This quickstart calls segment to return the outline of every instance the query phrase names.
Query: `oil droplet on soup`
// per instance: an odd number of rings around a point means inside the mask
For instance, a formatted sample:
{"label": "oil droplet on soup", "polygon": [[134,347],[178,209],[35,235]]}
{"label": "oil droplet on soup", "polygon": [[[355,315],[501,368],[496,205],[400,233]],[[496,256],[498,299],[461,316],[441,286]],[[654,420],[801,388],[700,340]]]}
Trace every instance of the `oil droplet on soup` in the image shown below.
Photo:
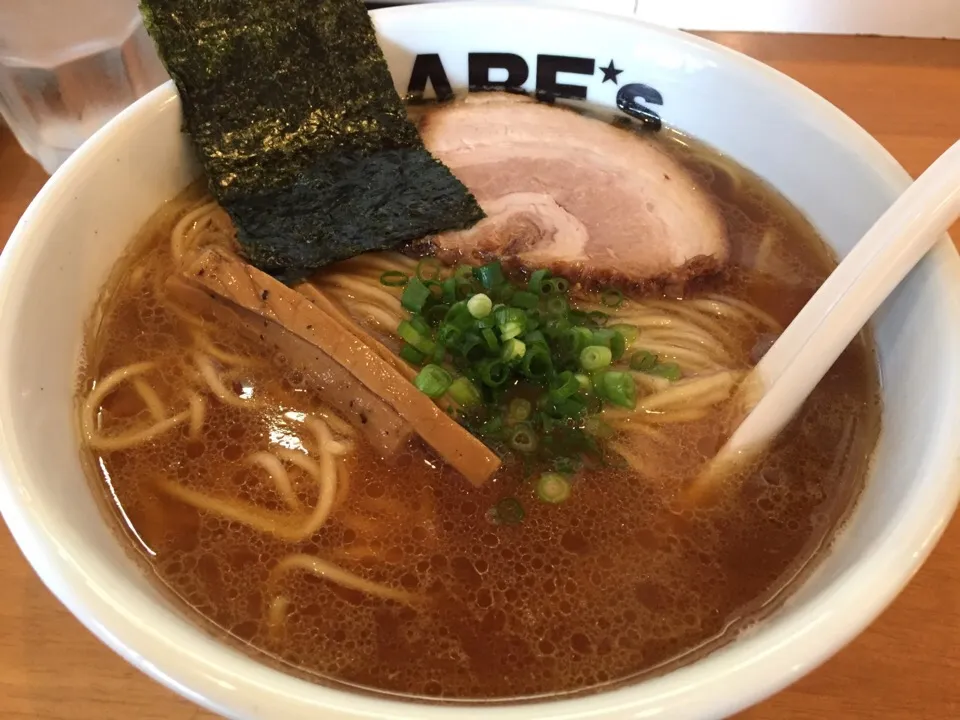
{"label": "oil droplet on soup", "polygon": [[[560,505],[539,502],[521,467],[507,463],[492,483],[474,489],[414,439],[393,457],[382,458],[360,433],[346,431],[329,413],[324,387],[264,344],[205,321],[202,327],[164,294],[164,281],[176,272],[170,237],[178,221],[203,201],[193,189],[165,206],[146,226],[107,285],[98,311],[103,317],[87,344],[81,394],[122,367],[150,362],[104,398],[93,420],[101,439],[175,420],[173,428],[133,444],[103,441],[84,448],[91,474],[105,491],[146,566],[195,614],[257,651],[309,675],[389,692],[452,698],[501,698],[579,691],[636,677],[691,658],[723,641],[768,609],[828,538],[857,495],[878,430],[878,384],[869,339],[861,338],[847,350],[767,456],[736,489],[722,494],[712,508],[682,508],[676,501],[679,490],[716,448],[720,409],[651,426],[645,440],[626,430],[611,441],[629,445],[635,462],[615,462],[577,477],[571,498]],[[681,145],[666,131],[660,141],[707,186],[723,212],[733,245],[735,267],[727,277],[684,300],[664,300],[681,319],[706,310],[692,302],[719,295],[757,308],[782,326],[792,318],[828,272],[833,262],[808,224],[774,192],[750,174],[686,138]],[[174,487],[248,508],[264,526],[285,516],[306,517],[323,494],[290,455],[316,442],[305,417],[326,418],[336,456],[338,494],[326,523],[308,536],[281,538],[232,517],[201,509],[164,489]],[[717,313],[707,314],[746,362],[754,362],[776,335],[760,323],[745,329]],[[275,569],[290,558],[317,557],[376,589],[331,580],[292,564],[280,574]],[[518,498],[526,513],[519,524],[491,524],[488,510],[506,495]],[[199,354],[209,360],[234,402],[225,402],[204,383]],[[224,232],[223,218],[210,215],[189,226],[195,234]]]}

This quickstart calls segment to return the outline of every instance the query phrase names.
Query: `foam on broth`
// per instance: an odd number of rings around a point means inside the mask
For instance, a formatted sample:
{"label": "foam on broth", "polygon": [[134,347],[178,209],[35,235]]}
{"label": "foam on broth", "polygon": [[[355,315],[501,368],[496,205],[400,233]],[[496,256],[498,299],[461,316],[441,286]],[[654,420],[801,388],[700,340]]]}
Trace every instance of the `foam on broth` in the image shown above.
{"label": "foam on broth", "polygon": [[[304,434],[296,412],[312,412],[323,404],[323,389],[271,349],[214,326],[211,337],[223,351],[261,360],[241,381],[270,401],[257,410],[212,404],[198,438],[180,428],[159,441],[119,451],[84,450],[99,488],[113,492],[113,507],[147,567],[205,623],[212,623],[255,649],[315,677],[391,692],[449,699],[496,699],[581,691],[638,677],[713,646],[765,610],[828,538],[860,489],[879,428],[878,378],[869,338],[861,337],[846,351],[766,458],[737,491],[725,493],[712,509],[678,509],[676,491],[717,448],[717,416],[662,427],[668,440],[645,454],[657,473],[642,475],[628,468],[606,466],[577,480],[571,500],[556,506],[538,502],[520,467],[508,464],[489,485],[475,490],[415,441],[402,454],[384,461],[361,442],[349,463],[350,491],[324,527],[308,541],[292,545],[194,509],[158,492],[152,482],[160,475],[206,493],[241,498],[279,511],[283,505],[260,471],[242,462],[250,452],[280,446],[295,448]],[[835,264],[809,224],[767,185],[687,138],[664,131],[660,141],[698,176],[720,204],[733,241],[735,270],[704,288],[754,304],[786,325]],[[190,326],[156,300],[156,289],[173,271],[168,245],[171,228],[198,196],[193,189],[164,207],[146,226],[109,280],[87,346],[82,391],[117,367],[147,359],[159,363],[150,383],[161,398],[174,398],[190,369]],[[306,574],[289,573],[280,581],[291,611],[280,632],[272,634],[265,620],[273,590],[267,586],[272,567],[292,551],[318,555],[379,583],[430,599],[413,606],[376,598]],[[120,389],[105,401],[100,418],[104,427],[146,414],[131,389]],[[506,494],[519,498],[526,509],[526,519],[517,526],[492,525],[486,511]],[[739,339],[745,351],[766,340],[758,335]]]}

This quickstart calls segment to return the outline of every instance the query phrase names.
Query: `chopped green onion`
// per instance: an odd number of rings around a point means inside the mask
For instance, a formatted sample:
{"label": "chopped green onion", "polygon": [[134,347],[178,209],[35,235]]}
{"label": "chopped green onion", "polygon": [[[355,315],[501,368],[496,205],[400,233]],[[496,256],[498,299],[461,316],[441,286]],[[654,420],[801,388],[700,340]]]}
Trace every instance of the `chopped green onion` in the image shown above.
{"label": "chopped green onion", "polygon": [[431,307],[425,312],[423,316],[429,326],[436,326],[445,321],[450,308],[448,305],[442,304],[438,304]]}
{"label": "chopped green onion", "polygon": [[544,293],[543,285],[544,281],[550,277],[550,271],[542,268],[533,272],[528,282],[528,287],[531,292],[539,294]]}
{"label": "chopped green onion", "polygon": [[480,319],[490,315],[493,305],[492,301],[487,294],[479,293],[472,296],[467,302],[467,307],[471,316],[477,319]]}
{"label": "chopped green onion", "polygon": [[571,486],[569,481],[562,475],[558,473],[543,473],[539,479],[537,485],[537,495],[542,501],[554,504],[562,503],[568,499],[571,493]]}
{"label": "chopped green onion", "polygon": [[476,292],[475,283],[472,281],[463,281],[455,278],[457,299],[467,299]]}
{"label": "chopped green onion", "polygon": [[440,276],[442,267],[440,261],[435,258],[429,257],[425,257],[419,261],[416,267],[416,277],[422,281],[430,281],[437,280]]}
{"label": "chopped green onion", "polygon": [[[504,450],[512,449],[526,456],[527,473],[550,457],[570,460],[562,466],[573,473],[589,458],[603,462],[599,415],[605,405],[636,406],[635,375],[611,368],[640,336],[636,327],[621,323],[615,326],[606,311],[587,312],[571,307],[570,282],[543,269],[535,270],[522,285],[508,280],[499,261],[476,267],[461,265],[447,270],[434,258],[423,258],[412,273],[389,271],[381,276],[384,285],[402,287],[401,305],[412,314],[396,330],[402,339],[401,358],[419,368],[414,383],[432,398],[447,394],[460,409],[465,426]],[[675,363],[659,363],[654,355],[633,353],[629,364],[668,378],[681,376]],[[618,290],[603,291],[600,302],[608,307],[619,307],[624,297]],[[569,493],[569,473],[558,481],[564,497]],[[520,505],[508,499],[507,506]]]}
{"label": "chopped green onion", "polygon": [[495,523],[507,525],[513,525],[521,523],[525,516],[525,512],[521,504],[514,498],[504,498],[494,506],[492,516]]}
{"label": "chopped green onion", "polygon": [[479,363],[477,367],[477,372],[482,382],[489,387],[496,388],[507,382],[510,372],[507,366],[500,359],[487,359]]}
{"label": "chopped green onion", "polygon": [[526,351],[526,347],[525,343],[515,338],[510,338],[503,345],[501,353],[501,359],[506,363],[514,362],[522,358]]}
{"label": "chopped green onion", "polygon": [[418,277],[412,277],[407,284],[401,296],[401,303],[402,307],[412,312],[421,312],[426,301],[430,296],[430,290]]}
{"label": "chopped green onion", "polygon": [[495,314],[498,324],[504,324],[508,322],[526,321],[526,315],[522,309],[504,306],[495,309]]}
{"label": "chopped green onion", "polygon": [[615,362],[620,360],[620,359],[626,351],[627,343],[623,335],[618,331],[612,331],[612,335],[610,339],[610,347],[612,355],[612,360]]}
{"label": "chopped green onion", "polygon": [[608,329],[618,332],[623,336],[627,345],[631,345],[639,338],[639,331],[636,326],[627,324],[616,324],[608,327]]}
{"label": "chopped green onion", "polygon": [[449,277],[441,282],[442,290],[442,298],[444,303],[453,304],[457,299],[457,282],[455,278]]}
{"label": "chopped green onion", "polygon": [[422,281],[430,293],[433,299],[438,300],[442,299],[444,292],[442,283],[436,280],[427,279]]}
{"label": "chopped green onion", "polygon": [[674,381],[681,379],[682,375],[682,372],[678,364],[671,362],[666,363],[658,363],[652,368],[646,371],[650,374],[665,378],[669,380]]}
{"label": "chopped green onion", "polygon": [[645,350],[640,350],[632,355],[630,362],[630,366],[632,370],[643,372],[648,372],[654,368],[657,364],[657,356]]}
{"label": "chopped green onion", "polygon": [[449,324],[445,324],[437,331],[436,341],[446,347],[458,345],[463,335],[462,329]]}
{"label": "chopped green onion", "polygon": [[437,365],[433,364],[429,364],[424,366],[414,380],[416,387],[431,398],[436,398],[442,396],[452,384],[453,380],[449,372]]}
{"label": "chopped green onion", "polygon": [[611,349],[601,345],[591,345],[584,348],[581,352],[579,357],[581,367],[588,372],[596,371],[611,364],[612,358]]}
{"label": "chopped green onion", "polygon": [[[551,417],[548,413],[544,412],[539,414],[538,419],[540,425],[545,433],[550,433],[555,429],[558,424],[558,422]],[[552,445],[552,438],[547,438],[550,439]]]}
{"label": "chopped green onion", "polygon": [[[494,313],[492,313],[483,318],[476,319],[476,323],[477,327],[482,328],[494,328],[497,323],[496,318]],[[493,307],[496,309],[496,306]]]}
{"label": "chopped green onion", "polygon": [[522,370],[525,375],[533,379],[538,379],[545,378],[550,372],[552,365],[549,349],[545,346],[540,344],[536,344],[529,348],[524,357],[522,363]]}
{"label": "chopped green onion", "polygon": [[497,311],[496,315],[501,338],[505,341],[523,334],[527,326],[527,320],[526,316],[520,308],[504,308]]}
{"label": "chopped green onion", "polygon": [[593,333],[587,328],[578,326],[570,329],[561,337],[561,348],[568,354],[578,358],[582,350],[591,343]]}
{"label": "chopped green onion", "polygon": [[586,405],[583,400],[575,396],[569,397],[553,401],[553,412],[557,417],[565,419],[572,419],[581,417],[587,409]]}
{"label": "chopped green onion", "polygon": [[526,317],[526,327],[527,331],[533,331],[540,327],[541,315],[540,311],[536,309],[527,312]]}
{"label": "chopped green onion", "polygon": [[556,295],[564,295],[569,289],[569,282],[564,278],[553,278],[544,281],[541,286],[541,294]]}
{"label": "chopped green onion", "polygon": [[529,400],[522,398],[514,398],[510,403],[507,410],[506,420],[508,424],[514,424],[528,420],[532,412],[532,405]]}
{"label": "chopped green onion", "polygon": [[495,287],[489,291],[492,298],[500,303],[505,305],[509,303],[515,291],[511,285],[505,283]]}
{"label": "chopped green onion", "polygon": [[616,405],[632,409],[636,406],[636,385],[633,377],[629,372],[609,371],[602,374],[599,379],[595,378],[598,392],[602,398]]}
{"label": "chopped green onion", "polygon": [[399,353],[400,358],[413,365],[421,365],[426,357],[424,353],[417,349],[413,346],[405,343]]}
{"label": "chopped green onion", "polygon": [[481,335],[485,342],[489,350],[494,351],[498,350],[499,344],[496,335],[492,329],[488,328],[483,328],[481,331]]}
{"label": "chopped green onion", "polygon": [[545,309],[548,314],[553,315],[563,315],[567,313],[569,309],[569,305],[566,299],[559,295],[552,295],[547,298],[545,302]]}
{"label": "chopped green onion", "polygon": [[519,451],[527,453],[532,452],[538,447],[537,438],[532,426],[525,422],[516,425],[511,432],[509,439],[509,443],[512,448]]}
{"label": "chopped green onion", "polygon": [[432,332],[430,326],[424,317],[420,315],[412,315],[409,321],[414,328],[422,334],[428,335]]}
{"label": "chopped green onion", "polygon": [[580,384],[572,372],[568,371],[564,371],[557,376],[552,383],[551,397],[555,400],[562,400],[576,393],[580,388]]}
{"label": "chopped green onion", "polygon": [[539,305],[539,297],[533,293],[525,291],[518,291],[513,294],[510,299],[510,304],[516,307],[528,310],[536,309]]}
{"label": "chopped green onion", "polygon": [[529,345],[534,344],[542,344],[546,345],[547,343],[546,339],[542,332],[538,330],[533,330],[535,331],[527,332],[524,336],[524,342]]}
{"label": "chopped green onion", "polygon": [[593,332],[589,328],[578,326],[579,327],[572,328],[570,332],[576,335],[577,355],[584,348],[591,344],[594,336]]}
{"label": "chopped green onion", "polygon": [[390,287],[401,287],[407,284],[409,279],[405,273],[394,270],[381,273],[380,280],[382,285]]}
{"label": "chopped green onion", "polygon": [[552,336],[559,338],[568,332],[571,328],[571,322],[569,318],[565,316],[558,317],[552,317],[547,320],[543,327],[544,332]]}
{"label": "chopped green onion", "polygon": [[488,290],[504,283],[505,279],[500,262],[496,261],[473,269],[473,276]]}
{"label": "chopped green onion", "polygon": [[458,377],[449,387],[448,392],[453,400],[463,407],[472,407],[478,405],[482,402],[482,397],[478,388],[466,377]]}
{"label": "chopped green onion", "polygon": [[459,301],[450,307],[444,319],[444,323],[458,327],[462,330],[466,330],[474,326],[475,319],[470,313],[467,302]]}
{"label": "chopped green onion", "polygon": [[623,293],[618,289],[612,288],[603,291],[601,295],[601,301],[603,305],[613,308],[618,308],[623,302],[624,298]]}
{"label": "chopped green onion", "polygon": [[422,353],[426,355],[432,354],[435,350],[436,344],[428,337],[429,331],[428,327],[426,332],[422,332],[413,325],[412,321],[403,320],[399,325],[397,331],[399,336],[406,342]]}
{"label": "chopped green onion", "polygon": [[486,355],[486,345],[481,336],[472,332],[465,336],[459,347],[460,354],[465,358],[468,363],[473,363],[478,361]]}
{"label": "chopped green onion", "polygon": [[610,349],[612,340],[614,333],[614,331],[601,328],[592,332],[590,345],[601,345]]}

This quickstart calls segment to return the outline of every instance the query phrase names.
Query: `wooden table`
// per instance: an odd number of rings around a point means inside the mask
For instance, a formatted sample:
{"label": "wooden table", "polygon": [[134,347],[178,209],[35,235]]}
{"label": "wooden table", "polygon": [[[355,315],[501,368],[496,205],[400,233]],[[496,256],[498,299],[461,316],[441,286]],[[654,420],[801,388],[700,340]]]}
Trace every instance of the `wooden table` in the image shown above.
{"label": "wooden table", "polygon": [[[922,720],[960,717],[960,519],[951,525],[930,559],[903,594],[869,630],[821,668],[773,698],[740,715],[741,720],[846,720],[851,719]],[[914,176],[960,137],[960,41],[746,35],[724,33],[712,38],[764,61],[805,83],[841,108],[877,137]],[[213,718],[134,670],[82,628],[39,582],[3,528],[0,539],[0,717],[10,720],[26,718],[61,718],[73,720],[129,720]],[[21,153],[8,133],[0,133],[0,246],[5,241],[20,214],[46,179],[40,168]],[[960,241],[960,224],[953,229],[953,237]]]}

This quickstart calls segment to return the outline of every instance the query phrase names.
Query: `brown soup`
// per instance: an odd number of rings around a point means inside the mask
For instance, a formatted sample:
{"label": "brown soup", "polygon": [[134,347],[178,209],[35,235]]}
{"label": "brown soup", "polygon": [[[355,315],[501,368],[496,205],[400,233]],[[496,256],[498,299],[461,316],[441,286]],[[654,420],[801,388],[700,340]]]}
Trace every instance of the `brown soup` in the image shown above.
{"label": "brown soup", "polygon": [[[649,347],[683,367],[687,382],[717,375],[718,387],[686,403],[669,403],[640,420],[613,416],[610,446],[619,460],[579,473],[570,499],[560,504],[539,502],[521,464],[508,459],[494,481],[474,489],[414,439],[387,458],[329,408],[323,378],[311,377],[274,348],[185,311],[163,288],[183,244],[229,236],[225,215],[194,189],[166,204],[144,228],[106,286],[86,346],[81,405],[87,400],[88,467],[145,564],[197,616],[260,652],[324,682],[342,682],[374,690],[447,699],[497,699],[576,692],[639,677],[698,655],[768,609],[824,544],[857,496],[879,429],[878,376],[869,337],[861,337],[844,353],[776,444],[744,481],[721,493],[710,508],[678,505],[678,493],[715,450],[730,389],[836,264],[809,224],[765,183],[699,144],[665,131],[659,141],[691,170],[721,207],[733,242],[734,269],[684,298],[630,299],[613,314],[641,328],[635,347]],[[327,285],[360,323],[389,337],[396,304],[380,299],[379,268],[410,262],[387,255],[339,268],[370,290]],[[326,523],[303,538],[271,532],[284,516],[306,517],[322,498],[315,478],[336,466],[337,491]],[[515,497],[526,511],[522,523],[494,524],[488,511],[505,497]],[[313,440],[319,417],[333,438]],[[640,392],[651,395],[662,388],[655,379]],[[321,559],[316,574],[302,555]],[[210,497],[234,508],[224,514]],[[89,404],[91,387],[105,392]]]}

